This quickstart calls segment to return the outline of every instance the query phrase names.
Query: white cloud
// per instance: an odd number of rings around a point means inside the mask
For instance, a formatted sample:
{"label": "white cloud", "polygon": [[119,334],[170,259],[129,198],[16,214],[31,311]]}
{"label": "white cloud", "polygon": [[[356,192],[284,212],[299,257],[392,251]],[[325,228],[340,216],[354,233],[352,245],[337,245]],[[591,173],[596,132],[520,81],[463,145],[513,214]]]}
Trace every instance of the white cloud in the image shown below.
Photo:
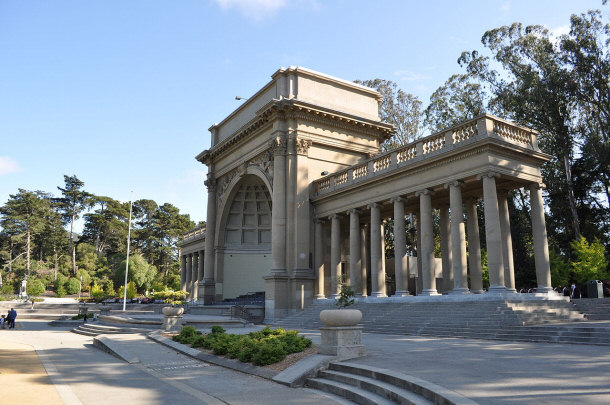
{"label": "white cloud", "polygon": [[511,3],[510,2],[506,2],[501,5],[501,10],[503,13],[507,13],[509,12],[511,7]]}
{"label": "white cloud", "polygon": [[399,70],[394,72],[394,75],[399,77],[399,80],[404,81],[421,82],[426,80],[429,79],[429,76],[408,70]]}
{"label": "white cloud", "polygon": [[266,18],[274,16],[278,10],[286,6],[286,0],[213,0],[221,9],[226,10],[235,8],[247,18],[256,21],[260,21]]}
{"label": "white cloud", "polygon": [[569,34],[570,30],[570,26],[571,25],[568,24],[560,26],[553,28],[549,28],[549,31],[551,35],[555,38],[559,38],[561,35],[565,35]]}
{"label": "white cloud", "polygon": [[21,168],[15,160],[9,156],[0,156],[0,176],[3,176],[8,174],[17,172],[22,170]]}

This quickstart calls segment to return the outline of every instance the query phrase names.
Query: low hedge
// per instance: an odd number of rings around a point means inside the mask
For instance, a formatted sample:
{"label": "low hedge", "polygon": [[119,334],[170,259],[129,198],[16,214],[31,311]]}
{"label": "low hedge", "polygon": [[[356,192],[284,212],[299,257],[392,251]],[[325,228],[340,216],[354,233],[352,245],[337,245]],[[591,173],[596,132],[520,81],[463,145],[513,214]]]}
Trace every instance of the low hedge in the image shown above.
{"label": "low hedge", "polygon": [[288,354],[300,352],[312,345],[312,340],[297,335],[297,331],[286,331],[281,328],[273,329],[267,327],[259,331],[243,335],[235,334],[227,334],[221,326],[213,326],[210,334],[203,334],[191,326],[185,326],[178,335],[174,336],[173,340],[181,343],[210,350],[216,355],[220,355],[261,366],[275,363],[284,359]]}

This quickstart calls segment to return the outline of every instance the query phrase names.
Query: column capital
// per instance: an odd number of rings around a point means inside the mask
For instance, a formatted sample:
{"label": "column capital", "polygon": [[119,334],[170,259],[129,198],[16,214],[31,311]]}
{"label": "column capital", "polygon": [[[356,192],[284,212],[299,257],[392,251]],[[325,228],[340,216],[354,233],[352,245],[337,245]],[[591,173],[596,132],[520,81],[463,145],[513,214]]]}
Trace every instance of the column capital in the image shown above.
{"label": "column capital", "polygon": [[312,140],[297,137],[295,141],[296,141],[296,153],[300,155],[308,155],[308,151],[312,144]]}
{"label": "column capital", "polygon": [[415,194],[416,197],[418,197],[422,195],[429,195],[431,196],[435,194],[435,192],[431,189],[427,188],[425,189],[416,191]]}
{"label": "column capital", "polygon": [[390,198],[390,202],[393,203],[406,202],[406,198],[399,196],[395,197]]}
{"label": "column capital", "polygon": [[216,190],[217,186],[217,182],[215,176],[213,175],[208,174],[208,176],[206,180],[205,179],[204,184],[207,188],[209,193],[217,191]]}
{"label": "column capital", "polygon": [[325,222],[324,218],[316,218],[315,220],[314,218],[314,223],[319,224],[324,224]]}
{"label": "column capital", "polygon": [[484,173],[479,174],[476,176],[477,180],[481,180],[484,178],[500,178],[500,174],[494,171],[491,171],[491,170]]}
{"label": "column capital", "polygon": [[451,187],[463,187],[465,183],[463,181],[459,180],[455,180],[455,181],[448,182],[444,184],[444,188],[447,189]]}
{"label": "column capital", "polygon": [[328,219],[332,220],[333,219],[340,219],[340,217],[341,217],[339,213],[335,213],[330,215],[329,214]]}
{"label": "column capital", "polygon": [[530,184],[530,188],[532,188],[538,190],[545,190],[547,185],[541,182],[534,182]]}
{"label": "column capital", "polygon": [[352,215],[350,214],[359,214],[361,213],[361,209],[356,208],[353,208],[348,210],[347,209],[346,214]]}
{"label": "column capital", "polygon": [[376,208],[380,208],[381,206],[381,204],[375,202],[370,204],[369,205],[368,203],[367,208],[371,209]]}
{"label": "column capital", "polygon": [[282,154],[286,154],[287,143],[286,136],[282,134],[283,135],[278,135],[273,138],[269,141],[269,146],[275,155],[279,154],[284,155]]}

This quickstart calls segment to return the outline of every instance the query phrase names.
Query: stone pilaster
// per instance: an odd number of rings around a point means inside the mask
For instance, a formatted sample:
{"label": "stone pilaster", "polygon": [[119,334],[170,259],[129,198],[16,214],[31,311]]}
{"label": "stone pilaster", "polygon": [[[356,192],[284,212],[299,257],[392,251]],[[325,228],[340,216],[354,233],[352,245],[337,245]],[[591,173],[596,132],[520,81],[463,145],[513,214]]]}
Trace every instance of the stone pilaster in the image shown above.
{"label": "stone pilaster", "polygon": [[204,272],[203,279],[201,283],[204,305],[209,305],[213,303],[216,289],[215,280],[215,237],[216,215],[216,204],[217,184],[213,170],[213,165],[210,165],[210,172],[205,183],[208,190],[208,197],[205,242]]}
{"label": "stone pilaster", "polygon": [[405,221],[404,198],[398,197],[392,199],[394,207],[394,243],[395,265],[395,274],[396,290],[394,296],[402,297],[410,295],[408,289],[408,267],[406,247],[406,236]]}
{"label": "stone pilaster", "polygon": [[552,292],[549,255],[547,235],[541,186],[536,183],[534,183],[529,186],[530,192],[532,225],[535,263],[537,282],[538,287],[536,292]]}
{"label": "stone pilaster", "polygon": [[315,298],[318,299],[325,299],[325,294],[324,292],[325,288],[324,280],[325,274],[324,270],[323,239],[323,220],[315,220],[315,267],[316,271],[317,287],[318,293]]}
{"label": "stone pilaster", "polygon": [[286,275],[286,155],[286,139],[282,136],[278,136],[272,140],[270,145],[274,154],[274,171],[272,201],[272,249],[273,267],[270,274]]}
{"label": "stone pilaster", "polygon": [[477,200],[473,198],[466,200],[465,206],[466,206],[468,242],[468,261],[470,269],[471,293],[478,294],[484,294],[482,278],[482,270],[479,229],[477,211]]}
{"label": "stone pilaster", "polygon": [[331,270],[331,294],[330,298],[336,299],[339,295],[340,292],[338,278],[341,277],[341,237],[340,239],[341,231],[340,218],[338,214],[334,214],[329,217],[331,221],[331,260],[330,264]]}
{"label": "stone pilaster", "polygon": [[380,210],[380,204],[374,203],[367,206],[370,210],[370,225],[371,261],[371,291],[370,295],[373,297],[384,297],[387,295],[383,292],[385,289],[385,276],[383,268],[384,253],[382,247],[383,241],[383,237]]}
{"label": "stone pilaster", "polygon": [[187,255],[186,276],[186,291],[189,295],[185,298],[190,301],[192,294],[192,290],[193,282],[192,278],[193,270],[193,257],[192,253]]}
{"label": "stone pilaster", "polygon": [[488,266],[490,283],[489,292],[505,292],[506,290],[504,279],[504,267],[502,253],[502,239],[497,194],[496,183],[495,179],[500,176],[492,171],[479,176],[483,183],[483,192],[485,220],[486,240],[488,259]]}
{"label": "stone pilaster", "polygon": [[450,235],[449,207],[444,203],[439,210],[440,213],[439,217],[440,235],[441,251],[442,265],[442,292],[446,293],[452,290],[454,286],[453,261],[452,242]]}
{"label": "stone pilaster", "polygon": [[361,229],[361,258],[362,262],[361,283],[361,291],[357,291],[355,295],[365,297],[369,294],[368,293],[367,278],[370,273],[370,225],[365,223]]}
{"label": "stone pilaster", "polygon": [[502,241],[502,247],[504,270],[504,278],[507,291],[512,292],[516,292],[515,283],[513,251],[509,212],[507,197],[508,190],[499,190],[498,201],[500,219],[501,235],[503,236]]}
{"label": "stone pilaster", "polygon": [[420,216],[419,220],[421,233],[421,255],[418,259],[422,264],[422,274],[423,288],[419,295],[438,295],[436,288],[434,254],[434,240],[432,220],[432,212],[431,197],[433,191],[426,189],[415,193],[420,199]]}
{"label": "stone pilaster", "polygon": [[349,246],[350,259],[349,264],[350,284],[355,292],[362,291],[361,280],[362,269],[361,250],[360,214],[359,209],[352,209],[348,211],[350,223]]}
{"label": "stone pilaster", "polygon": [[452,255],[452,260],[454,280],[454,286],[452,294],[464,294],[469,293],[468,284],[467,271],[466,239],[465,235],[463,205],[462,194],[462,190],[463,182],[455,181],[448,184],[450,192],[451,223]]}

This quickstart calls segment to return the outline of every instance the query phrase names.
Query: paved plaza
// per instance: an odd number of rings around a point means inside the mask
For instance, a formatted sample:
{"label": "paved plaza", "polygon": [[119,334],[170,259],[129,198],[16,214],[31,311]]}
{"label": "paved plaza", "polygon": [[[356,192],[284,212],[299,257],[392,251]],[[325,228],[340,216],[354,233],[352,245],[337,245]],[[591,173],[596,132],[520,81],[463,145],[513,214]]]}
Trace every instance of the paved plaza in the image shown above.
{"label": "paved plaza", "polygon": [[[118,399],[123,403],[155,405],[160,404],[328,404],[343,402],[308,389],[292,389],[265,379],[201,362],[138,335],[116,335],[124,351],[139,359],[139,363],[129,364],[94,347],[91,338],[71,333],[68,328],[52,328],[43,321],[26,320],[19,322],[16,330],[0,330],[0,368],[3,384],[14,388],[0,400],[1,404],[116,404]],[[571,404],[577,402],[584,404],[610,404],[610,352],[605,346],[502,342],[479,340],[430,338],[375,334],[362,334],[368,355],[352,362],[398,371],[435,383],[483,404]],[[318,331],[302,331],[318,344],[320,339]]]}

